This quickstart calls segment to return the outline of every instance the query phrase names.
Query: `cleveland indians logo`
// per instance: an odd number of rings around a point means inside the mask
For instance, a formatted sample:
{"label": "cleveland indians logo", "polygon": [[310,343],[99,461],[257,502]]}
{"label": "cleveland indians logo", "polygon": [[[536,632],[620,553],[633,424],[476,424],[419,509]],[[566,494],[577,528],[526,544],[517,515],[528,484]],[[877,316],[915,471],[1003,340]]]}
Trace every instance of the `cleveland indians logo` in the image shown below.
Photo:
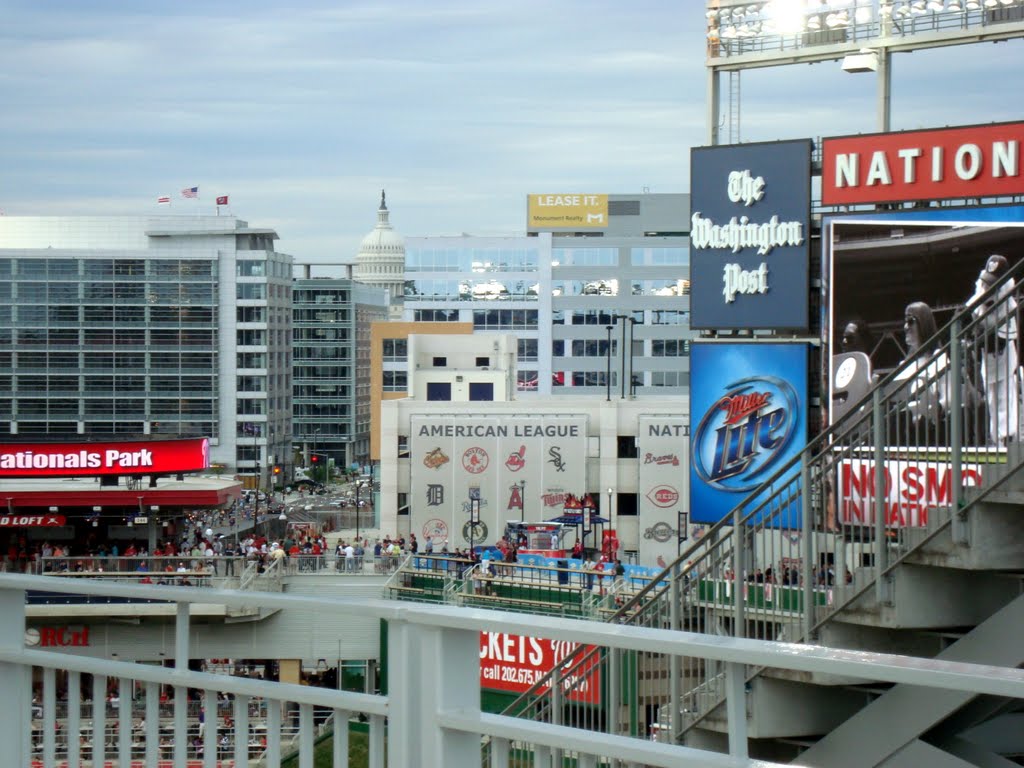
{"label": "cleveland indians logo", "polygon": [[772,468],[794,437],[799,412],[796,392],[788,382],[773,376],[743,378],[726,386],[727,392],[709,408],[701,420],[694,437],[693,464],[704,483],[723,491],[748,492],[758,487],[762,475]]}

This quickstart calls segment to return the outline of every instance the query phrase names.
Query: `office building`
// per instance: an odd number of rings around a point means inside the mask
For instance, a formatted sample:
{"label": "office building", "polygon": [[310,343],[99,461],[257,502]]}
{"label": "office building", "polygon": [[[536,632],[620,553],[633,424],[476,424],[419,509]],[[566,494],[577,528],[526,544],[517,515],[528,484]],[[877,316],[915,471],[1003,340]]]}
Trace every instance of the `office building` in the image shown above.
{"label": "office building", "polygon": [[212,464],[268,483],[275,466],[284,474],[291,459],[291,257],[274,249],[275,231],[251,226],[234,216],[166,215],[160,216],[0,217],[0,435],[21,441],[118,436],[209,436]]}

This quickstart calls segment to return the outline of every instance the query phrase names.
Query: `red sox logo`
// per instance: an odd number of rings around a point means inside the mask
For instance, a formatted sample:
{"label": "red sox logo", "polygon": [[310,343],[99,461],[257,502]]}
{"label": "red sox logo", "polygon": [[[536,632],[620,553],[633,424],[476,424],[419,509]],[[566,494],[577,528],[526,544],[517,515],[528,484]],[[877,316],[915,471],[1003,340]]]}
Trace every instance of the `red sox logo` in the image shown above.
{"label": "red sox logo", "polygon": [[484,449],[477,447],[471,447],[464,452],[462,459],[462,464],[465,470],[472,474],[478,474],[486,470],[489,463],[489,457],[487,453]]}

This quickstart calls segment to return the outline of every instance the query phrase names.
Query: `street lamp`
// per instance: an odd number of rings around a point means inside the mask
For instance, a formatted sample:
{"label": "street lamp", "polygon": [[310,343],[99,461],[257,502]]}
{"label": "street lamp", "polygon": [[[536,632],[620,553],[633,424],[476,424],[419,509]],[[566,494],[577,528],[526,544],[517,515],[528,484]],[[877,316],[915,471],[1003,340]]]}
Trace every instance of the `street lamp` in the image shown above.
{"label": "street lamp", "polygon": [[611,382],[611,347],[612,349],[611,334],[613,329],[613,325],[607,325],[606,328],[607,333],[606,352],[606,402],[610,402]]}
{"label": "street lamp", "polygon": [[356,527],[356,535],[357,543],[360,539],[360,489],[366,487],[364,481],[358,481],[355,487]]}
{"label": "street lamp", "polygon": [[480,506],[481,502],[479,498],[470,498],[470,558],[472,559],[474,551],[475,541],[475,530],[480,521]]}
{"label": "street lamp", "polygon": [[520,492],[520,500],[521,518],[521,522],[525,522],[525,487],[526,481],[524,479],[519,482]]}

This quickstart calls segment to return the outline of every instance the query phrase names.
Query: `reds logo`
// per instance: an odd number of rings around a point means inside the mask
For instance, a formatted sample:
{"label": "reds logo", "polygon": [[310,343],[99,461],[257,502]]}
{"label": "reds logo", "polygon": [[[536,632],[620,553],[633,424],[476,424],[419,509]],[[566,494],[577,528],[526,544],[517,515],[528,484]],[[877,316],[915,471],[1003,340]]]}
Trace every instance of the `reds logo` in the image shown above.
{"label": "reds logo", "polygon": [[746,492],[757,488],[762,478],[792,441],[798,419],[798,400],[796,392],[788,382],[773,376],[743,378],[728,385],[726,393],[709,408],[702,418],[694,436],[693,466],[704,482],[720,490],[735,492]]}
{"label": "reds logo", "polygon": [[462,459],[462,464],[465,470],[472,474],[478,474],[486,470],[489,463],[489,457],[487,453],[484,449],[477,447],[471,447],[464,452]]}
{"label": "reds logo", "polygon": [[673,487],[666,485],[661,485],[654,488],[647,494],[647,498],[654,504],[659,507],[669,507],[675,505],[679,499],[679,494]]}

